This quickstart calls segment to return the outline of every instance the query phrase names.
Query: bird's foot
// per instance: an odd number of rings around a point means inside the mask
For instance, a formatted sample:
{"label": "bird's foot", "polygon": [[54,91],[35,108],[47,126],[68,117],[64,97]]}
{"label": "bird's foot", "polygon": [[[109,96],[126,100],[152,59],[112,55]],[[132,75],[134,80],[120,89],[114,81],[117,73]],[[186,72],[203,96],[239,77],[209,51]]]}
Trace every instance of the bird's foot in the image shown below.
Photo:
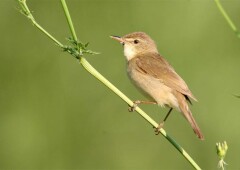
{"label": "bird's foot", "polygon": [[135,111],[136,107],[140,104],[157,104],[157,102],[153,101],[143,101],[137,100],[135,101],[134,101],[132,106],[129,106],[128,110],[130,111],[128,112],[132,112]]}
{"label": "bird's foot", "polygon": [[129,106],[128,111],[131,112],[135,111],[135,110],[139,103],[140,105],[141,101],[137,100],[138,101],[134,101],[132,106]]}
{"label": "bird's foot", "polygon": [[153,127],[155,128],[154,132],[155,130],[155,135],[158,135],[160,133],[160,129],[163,128],[164,122],[163,122],[159,124],[157,128]]}

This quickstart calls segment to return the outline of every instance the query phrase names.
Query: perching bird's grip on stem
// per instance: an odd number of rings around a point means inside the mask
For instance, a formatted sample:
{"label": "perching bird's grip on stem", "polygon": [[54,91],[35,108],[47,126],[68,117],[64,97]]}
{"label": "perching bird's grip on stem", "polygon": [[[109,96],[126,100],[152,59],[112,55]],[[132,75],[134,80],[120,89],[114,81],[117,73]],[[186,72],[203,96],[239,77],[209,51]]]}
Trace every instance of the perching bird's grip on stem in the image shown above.
{"label": "perching bird's grip on stem", "polygon": [[[78,59],[81,65],[92,75],[100,81],[116,94],[123,100],[131,106],[133,105],[133,102],[124,94],[111,83],[104,77],[94,68],[93,68],[83,56],[83,54],[95,54],[95,52],[91,51],[86,48],[88,44],[82,44],[77,38],[68,9],[65,0],[61,0],[62,5],[71,31],[72,36],[73,37],[69,39],[69,42],[73,45],[69,46],[66,46],[62,44],[51,35],[36,22],[29,9],[26,3],[26,0],[18,0],[19,3],[21,8],[22,13],[29,19],[30,19],[33,24],[49,38],[53,41],[65,51],[66,51],[77,59]],[[196,169],[201,169],[185,150],[178,144],[177,144],[175,140],[168,135],[167,134],[164,129],[160,129],[160,133],[177,149],[192,166]],[[153,126],[157,128],[158,124],[142,110],[138,107],[137,106],[136,110],[143,118]]]}

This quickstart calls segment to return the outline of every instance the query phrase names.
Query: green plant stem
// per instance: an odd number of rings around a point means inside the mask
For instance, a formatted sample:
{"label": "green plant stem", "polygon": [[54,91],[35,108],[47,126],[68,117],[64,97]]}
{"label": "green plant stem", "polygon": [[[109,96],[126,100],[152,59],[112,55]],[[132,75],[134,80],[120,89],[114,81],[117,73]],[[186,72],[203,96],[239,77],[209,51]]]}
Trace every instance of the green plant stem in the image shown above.
{"label": "green plant stem", "polygon": [[228,15],[222,6],[220,2],[220,0],[215,0],[216,3],[218,8],[223,16],[226,20],[229,25],[233,31],[237,34],[238,38],[240,38],[240,34],[238,30],[237,29],[237,28]]}
{"label": "green plant stem", "polygon": [[[133,102],[124,94],[111,83],[104,77],[94,68],[92,67],[84,57],[81,57],[80,62],[84,68],[96,78],[109,88],[123,100],[127,103],[132,106],[133,104]],[[190,156],[175,140],[168,135],[164,129],[160,129],[160,133],[179,151],[191,164],[194,168],[199,170],[201,169]],[[141,109],[138,107],[137,106],[136,110],[144,119],[154,127],[156,128],[158,127],[158,123],[156,122],[150,117]]]}
{"label": "green plant stem", "polygon": [[65,15],[67,19],[68,24],[70,28],[72,36],[75,41],[78,41],[77,37],[73,24],[73,22],[72,22],[70,14],[65,0],[61,0],[62,6],[64,10]]}
{"label": "green plant stem", "polygon": [[[123,100],[128,104],[133,107],[133,102],[124,94],[111,83],[104,77],[94,68],[92,67],[84,57],[81,56],[77,57],[77,58],[82,66],[91,74],[105,85]],[[168,135],[164,129],[160,129],[160,133],[181,153],[184,157],[195,169],[199,170],[201,169],[182,147],[172,138]],[[65,46],[63,45],[53,37],[46,31],[36,22],[26,4],[26,0],[18,0],[25,16],[26,16],[33,22],[35,26],[61,47],[64,48]],[[66,16],[68,21],[69,26],[71,30],[72,35],[75,41],[77,41],[77,37],[72,23],[71,19],[65,0],[61,0],[63,7]],[[142,110],[138,107],[136,107],[136,111],[146,120],[154,127],[156,128],[158,127],[158,123],[157,123]],[[70,51],[66,50],[72,55],[74,54]],[[73,49],[75,48],[71,49],[71,50],[75,50]]]}
{"label": "green plant stem", "polygon": [[26,0],[19,0],[19,3],[21,7],[21,12],[31,21],[34,26],[35,26],[49,38],[53,41],[58,45],[61,47],[63,47],[63,45],[56,39],[51,35],[37,23],[35,19],[29,9],[26,3]]}
{"label": "green plant stem", "polygon": [[[92,67],[84,57],[81,57],[80,62],[84,68],[96,78],[109,88],[123,100],[131,106],[133,105],[133,102],[124,94],[111,83],[104,77],[94,68]],[[201,169],[197,164],[185,150],[172,138],[169,136],[163,128],[161,128],[160,131],[161,134],[177,149],[184,157],[195,169],[199,170]],[[154,127],[156,128],[158,127],[158,123],[156,122],[150,117],[141,109],[138,107],[136,107],[136,111],[149,123]]]}

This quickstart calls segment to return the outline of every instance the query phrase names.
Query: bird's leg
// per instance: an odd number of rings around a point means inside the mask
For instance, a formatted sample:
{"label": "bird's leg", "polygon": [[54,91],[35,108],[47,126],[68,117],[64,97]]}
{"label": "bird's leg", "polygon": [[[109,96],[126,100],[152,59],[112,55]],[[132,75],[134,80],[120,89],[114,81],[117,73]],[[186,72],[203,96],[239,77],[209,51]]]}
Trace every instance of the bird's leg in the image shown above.
{"label": "bird's leg", "polygon": [[157,128],[155,128],[155,133],[157,136],[160,132],[160,130],[163,126],[165,121],[166,121],[170,114],[173,109],[174,108],[170,108],[170,109],[162,122],[160,123],[159,124]]}
{"label": "bird's leg", "polygon": [[157,104],[157,102],[151,101],[143,101],[137,100],[135,101],[134,101],[132,106],[129,106],[128,110],[130,111],[128,112],[132,112],[135,111],[136,107],[140,104]]}

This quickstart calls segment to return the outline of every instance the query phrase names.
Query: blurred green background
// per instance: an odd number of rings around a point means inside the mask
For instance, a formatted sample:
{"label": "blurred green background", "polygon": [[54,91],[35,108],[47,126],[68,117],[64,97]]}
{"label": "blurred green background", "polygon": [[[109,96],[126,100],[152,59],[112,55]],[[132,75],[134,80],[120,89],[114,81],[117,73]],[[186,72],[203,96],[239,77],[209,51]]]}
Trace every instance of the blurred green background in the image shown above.
{"label": "blurred green background", "polygon": [[[16,1],[0,0],[1,36],[0,79],[0,169],[192,169],[191,165],[161,135],[155,136],[152,127],[136,113],[129,113],[127,104],[100,83],[82,68],[73,57],[63,52],[29,22],[18,10]],[[191,108],[195,118],[205,136],[205,141],[198,140],[186,120],[175,110],[165,125],[165,130],[182,145],[198,164],[204,169],[217,169],[218,160],[215,149],[215,143],[226,140],[229,146],[229,150],[226,159],[228,164],[227,169],[240,169],[239,155],[240,151],[240,100],[232,95],[240,93],[240,41],[223,18],[214,1],[198,0],[67,0],[68,5],[79,39],[84,42],[90,42],[89,48],[102,54],[85,56],[90,63],[115,85],[133,100],[144,98],[128,80],[125,69],[125,61],[121,45],[110,39],[109,35],[122,35],[136,31],[143,31],[149,34],[156,42],[160,52],[174,67],[187,83],[193,93],[198,99]],[[66,44],[66,39],[70,34],[60,2],[56,0],[28,0],[28,4],[36,19],[40,24],[60,41]],[[229,1],[225,0],[222,4],[236,25],[240,29],[240,1],[235,0]],[[168,110],[153,105],[140,107],[146,111],[157,121],[162,120]]]}

